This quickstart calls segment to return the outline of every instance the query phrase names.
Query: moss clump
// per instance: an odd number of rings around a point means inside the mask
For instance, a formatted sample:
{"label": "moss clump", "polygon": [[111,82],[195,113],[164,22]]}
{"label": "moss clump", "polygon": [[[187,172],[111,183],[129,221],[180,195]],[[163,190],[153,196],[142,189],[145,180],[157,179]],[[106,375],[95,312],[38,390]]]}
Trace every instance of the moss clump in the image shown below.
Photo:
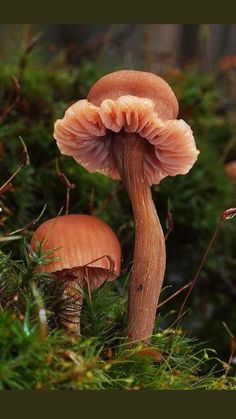
{"label": "moss clump", "polygon": [[[219,360],[215,358],[214,351],[205,348],[195,340],[185,336],[181,328],[161,330],[158,326],[158,332],[154,334],[151,345],[147,347],[140,344],[131,349],[124,340],[125,326],[126,292],[121,292],[113,285],[105,285],[93,293],[92,300],[86,294],[82,318],[82,335],[81,339],[68,336],[65,331],[46,327],[40,316],[40,309],[44,307],[48,322],[55,321],[59,304],[57,284],[53,276],[35,273],[33,269],[37,258],[16,262],[1,252],[0,257],[1,276],[0,281],[1,310],[0,315],[0,389],[111,389],[115,390],[122,389],[174,389],[178,390],[195,389],[236,389],[236,383],[234,379],[224,377],[224,370]],[[221,373],[214,374],[214,369],[205,374],[208,364],[213,361],[221,367]],[[40,254],[36,261],[40,262]]]}

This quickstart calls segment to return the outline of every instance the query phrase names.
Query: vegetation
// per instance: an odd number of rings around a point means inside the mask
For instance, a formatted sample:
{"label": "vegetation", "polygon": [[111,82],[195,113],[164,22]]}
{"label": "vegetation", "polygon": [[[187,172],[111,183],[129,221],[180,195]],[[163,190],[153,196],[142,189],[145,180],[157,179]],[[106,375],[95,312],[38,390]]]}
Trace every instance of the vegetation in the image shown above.
{"label": "vegetation", "polygon": [[[13,261],[2,253],[0,257],[1,277],[1,284],[0,343],[0,389],[164,389],[236,389],[236,382],[234,378],[227,378],[225,372],[228,366],[216,358],[215,351],[206,348],[195,340],[188,337],[181,327],[162,330],[158,325],[150,346],[137,345],[133,348],[129,347],[123,338],[126,303],[126,293],[115,289],[110,285],[104,285],[94,293],[91,301],[86,293],[82,319],[82,336],[80,340],[56,328],[56,319],[60,309],[60,303],[58,286],[53,275],[34,273],[35,261],[39,263],[43,261],[43,255],[38,254],[31,257],[26,256],[26,263]],[[210,365],[213,361],[218,366],[218,372]],[[210,371],[203,373],[210,366]],[[41,313],[46,313],[46,317]]]}

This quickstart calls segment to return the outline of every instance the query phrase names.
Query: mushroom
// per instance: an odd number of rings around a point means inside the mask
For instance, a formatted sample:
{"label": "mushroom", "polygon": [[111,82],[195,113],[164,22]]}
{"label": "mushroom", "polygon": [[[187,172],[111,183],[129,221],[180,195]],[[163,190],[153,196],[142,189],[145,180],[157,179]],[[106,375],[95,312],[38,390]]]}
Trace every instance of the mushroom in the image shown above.
{"label": "mushroom", "polygon": [[129,195],[132,205],[135,222],[135,240],[134,259],[129,290],[128,325],[128,337],[130,341],[148,341],[153,332],[156,310],[164,276],[166,260],[165,241],[159,219],[152,198],[150,186],[158,183],[167,176],[172,176],[188,173],[197,159],[199,152],[196,147],[192,131],[188,124],[182,120],[177,120],[178,108],[178,102],[170,86],[161,78],[151,73],[131,70],[121,70],[104,76],[95,83],[89,92],[87,99],[78,101],[67,109],[63,118],[55,121],[54,137],[62,154],[71,156],[90,172],[100,172],[114,179],[122,179]]}
{"label": "mushroom", "polygon": [[51,250],[49,263],[38,265],[36,269],[40,272],[49,272],[54,274],[58,281],[63,281],[64,292],[62,297],[71,300],[73,309],[69,310],[65,310],[61,317],[61,323],[74,333],[80,335],[80,314],[83,300],[82,289],[86,283],[89,290],[97,288],[106,281],[113,281],[120,275],[121,255],[121,251],[120,244],[117,237],[110,227],[103,221],[93,216],[77,214],[69,214],[50,219],[45,222],[35,231],[30,244],[33,251],[37,250],[37,243],[41,243],[41,251],[44,252]]}

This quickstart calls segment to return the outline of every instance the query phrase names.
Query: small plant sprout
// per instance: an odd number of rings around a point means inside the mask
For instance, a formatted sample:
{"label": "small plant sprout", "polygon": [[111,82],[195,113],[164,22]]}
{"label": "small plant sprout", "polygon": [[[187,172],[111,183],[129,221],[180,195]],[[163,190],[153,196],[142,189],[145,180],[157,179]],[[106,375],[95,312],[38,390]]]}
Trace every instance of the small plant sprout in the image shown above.
{"label": "small plant sprout", "polygon": [[97,288],[106,281],[113,281],[120,275],[121,255],[121,251],[120,244],[117,237],[110,227],[103,221],[95,217],[88,215],[81,215],[71,214],[57,217],[46,221],[35,231],[30,244],[31,249],[35,251],[40,243],[41,250],[44,254],[51,253],[46,263],[37,264],[36,270],[40,272],[49,272],[54,274],[57,281],[60,281],[60,286],[63,282],[63,299],[66,299],[68,303],[60,316],[60,320],[63,325],[75,334],[80,335],[80,315],[83,299],[83,289],[86,285],[90,296],[90,290]]}
{"label": "small plant sprout", "polygon": [[20,137],[18,138],[20,139],[22,146],[22,152],[20,164],[19,166],[6,182],[1,186],[0,187],[0,196],[6,192],[11,188],[13,179],[14,179],[21,170],[21,169],[30,164],[30,161],[28,151],[26,146],[22,138]]}
{"label": "small plant sprout", "polygon": [[123,70],[106,75],[97,81],[91,89],[86,100],[80,100],[68,108],[63,118],[56,121],[54,135],[61,153],[72,157],[90,172],[100,172],[114,179],[122,179],[129,195],[132,205],[135,222],[135,240],[134,259],[129,291],[128,324],[128,335],[129,341],[148,341],[152,335],[159,297],[164,277],[166,261],[165,241],[162,228],[152,198],[150,186],[159,183],[164,177],[188,173],[197,159],[199,152],[196,147],[191,128],[182,120],[177,120],[178,108],[178,102],[170,86],[161,78],[151,73],[129,70]]}
{"label": "small plant sprout", "polygon": [[[1,197],[5,195],[8,191],[12,189],[13,185],[12,182],[14,179],[22,169],[26,166],[30,165],[30,160],[27,148],[22,138],[20,137],[19,137],[22,147],[22,151],[21,156],[20,163],[18,167],[15,171],[1,187],[0,185],[0,215],[3,209],[4,208],[11,216],[11,211],[5,206],[3,200],[2,202]],[[12,240],[19,240],[22,236],[14,233],[18,233],[23,230],[27,228],[30,224],[30,222],[27,226],[17,230],[14,232],[8,234],[2,235],[0,235],[0,243],[5,242]],[[1,223],[1,216],[0,218],[0,225]]]}

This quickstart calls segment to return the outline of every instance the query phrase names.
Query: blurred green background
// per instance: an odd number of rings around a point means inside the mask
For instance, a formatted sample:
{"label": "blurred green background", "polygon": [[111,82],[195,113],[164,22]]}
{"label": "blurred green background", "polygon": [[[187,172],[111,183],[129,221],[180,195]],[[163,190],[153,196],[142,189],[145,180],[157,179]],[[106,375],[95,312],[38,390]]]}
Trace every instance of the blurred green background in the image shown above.
{"label": "blurred green background", "polygon": [[[153,187],[153,196],[165,233],[167,229],[167,212],[170,207],[174,222],[174,227],[167,240],[167,268],[161,300],[179,289],[192,279],[202,258],[223,210],[236,206],[236,181],[226,173],[225,165],[236,158],[236,25],[0,25],[0,186],[4,183],[19,166],[22,156],[21,135],[27,147],[31,163],[19,172],[9,191],[0,196],[0,236],[18,229],[37,217],[45,204],[48,205],[41,220],[56,216],[65,202],[66,190],[57,173],[57,165],[75,186],[71,193],[70,212],[92,214],[102,218],[117,232],[122,244],[124,273],[128,272],[131,266],[134,237],[134,225],[130,203],[122,184],[98,174],[89,174],[71,158],[60,156],[52,135],[54,121],[63,115],[66,108],[75,101],[85,97],[93,82],[108,72],[120,69],[136,69],[154,72],[164,77],[170,84],[179,100],[181,117],[192,127],[200,155],[198,161],[188,175],[165,179],[158,185]],[[191,335],[199,337],[215,348],[222,357],[227,358],[229,351],[229,338],[222,322],[226,323],[232,332],[236,334],[236,224],[234,219],[224,222],[202,270],[187,306],[188,310],[182,322]],[[170,326],[175,319],[184,297],[184,293],[161,308],[162,327]],[[23,252],[22,239],[14,241],[0,241],[1,250],[6,253],[11,251],[14,258],[21,259]],[[118,294],[124,284],[122,279],[113,285]],[[29,240],[31,232],[29,228],[21,234]]]}

